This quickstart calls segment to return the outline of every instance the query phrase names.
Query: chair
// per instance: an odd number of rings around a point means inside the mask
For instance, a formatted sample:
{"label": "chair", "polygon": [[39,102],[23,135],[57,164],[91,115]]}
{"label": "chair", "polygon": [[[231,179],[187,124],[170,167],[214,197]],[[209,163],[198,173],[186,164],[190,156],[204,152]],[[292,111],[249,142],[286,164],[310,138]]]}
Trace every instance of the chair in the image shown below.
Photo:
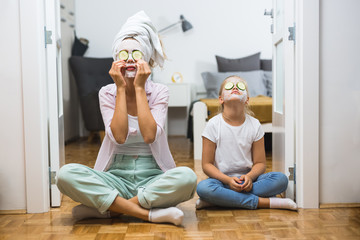
{"label": "chair", "polygon": [[98,132],[102,141],[104,135],[104,126],[101,113],[100,111],[98,94],[100,89],[104,86],[114,82],[113,81],[109,74],[109,73],[113,60],[112,58],[90,58],[78,56],[72,56],[69,60],[69,64],[75,79],[80,101],[80,106],[85,126],[86,129],[90,132],[89,141],[94,137],[94,133]]}

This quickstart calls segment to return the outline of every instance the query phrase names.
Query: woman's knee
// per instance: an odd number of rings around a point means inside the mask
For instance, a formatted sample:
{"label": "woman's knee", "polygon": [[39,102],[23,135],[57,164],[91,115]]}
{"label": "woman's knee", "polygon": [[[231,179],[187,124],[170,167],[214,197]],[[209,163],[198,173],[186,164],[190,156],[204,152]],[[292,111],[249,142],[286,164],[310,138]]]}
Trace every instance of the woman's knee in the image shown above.
{"label": "woman's knee", "polygon": [[72,183],[75,178],[78,177],[77,174],[77,173],[82,167],[82,165],[73,163],[69,164],[67,164],[60,168],[60,169],[57,174],[56,181],[56,185],[59,187],[57,188],[61,188]]}
{"label": "woman's knee", "polygon": [[194,195],[196,190],[197,176],[190,168],[186,167],[177,167],[166,172],[165,175],[158,180],[147,186],[143,188],[139,188],[138,195],[139,201],[141,206],[145,208],[163,207],[167,207],[174,206],[184,201],[191,199]]}
{"label": "woman's knee", "polygon": [[197,181],[197,177],[194,171],[191,169],[187,167],[178,167],[174,169],[174,174],[179,182],[177,183],[186,188],[188,187],[192,187],[192,188],[196,187]]}

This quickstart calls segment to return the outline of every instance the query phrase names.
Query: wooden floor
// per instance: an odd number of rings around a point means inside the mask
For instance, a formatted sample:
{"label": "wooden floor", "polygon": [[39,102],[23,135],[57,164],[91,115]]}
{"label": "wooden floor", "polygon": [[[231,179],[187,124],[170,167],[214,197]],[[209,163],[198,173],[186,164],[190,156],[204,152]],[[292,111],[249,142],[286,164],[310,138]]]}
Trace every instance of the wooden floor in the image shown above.
{"label": "wooden floor", "polygon": [[[34,239],[38,240],[49,239],[124,239],[128,240],[167,239],[219,239],[223,240],[234,239],[354,239],[360,240],[360,208],[310,209],[296,211],[278,210],[240,210],[215,208],[206,210],[195,211],[195,203],[197,196],[190,200],[177,206],[185,212],[183,226],[179,227],[168,224],[155,224],[129,217],[123,216],[119,218],[102,220],[92,219],[75,223],[71,216],[71,209],[78,204],[64,195],[61,208],[53,208],[50,212],[42,214],[0,215],[0,240],[11,239]],[[169,139],[171,151],[178,166],[187,166],[195,170],[199,180],[206,178],[201,170],[200,161],[193,161],[192,145],[186,138],[178,137]],[[92,143],[82,140],[66,145],[66,163],[74,162],[93,166],[99,147],[99,142]],[[268,166],[267,171],[271,171],[271,158],[267,159]]]}

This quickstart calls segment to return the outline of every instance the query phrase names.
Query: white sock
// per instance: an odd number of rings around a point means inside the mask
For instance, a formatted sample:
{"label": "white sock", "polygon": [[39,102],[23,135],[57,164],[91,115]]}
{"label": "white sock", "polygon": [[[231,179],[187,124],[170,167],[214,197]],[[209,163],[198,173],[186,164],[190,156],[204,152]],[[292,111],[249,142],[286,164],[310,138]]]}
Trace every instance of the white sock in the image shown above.
{"label": "white sock", "polygon": [[199,198],[196,202],[195,208],[198,210],[202,209],[203,208],[214,206],[214,205]]}
{"label": "white sock", "polygon": [[180,225],[182,222],[184,215],[184,213],[179,209],[175,207],[171,207],[167,208],[164,208],[150,209],[149,216],[149,221],[152,222],[161,223],[165,222],[172,223],[176,225]]}
{"label": "white sock", "polygon": [[288,198],[269,198],[270,202],[270,208],[278,208],[282,209],[297,210],[297,204],[292,200]]}
{"label": "white sock", "polygon": [[73,218],[77,220],[77,221],[88,218],[111,218],[110,213],[110,211],[105,212],[107,213],[101,214],[96,208],[92,208],[82,204],[79,204],[81,205],[75,206],[72,210],[72,214]]}

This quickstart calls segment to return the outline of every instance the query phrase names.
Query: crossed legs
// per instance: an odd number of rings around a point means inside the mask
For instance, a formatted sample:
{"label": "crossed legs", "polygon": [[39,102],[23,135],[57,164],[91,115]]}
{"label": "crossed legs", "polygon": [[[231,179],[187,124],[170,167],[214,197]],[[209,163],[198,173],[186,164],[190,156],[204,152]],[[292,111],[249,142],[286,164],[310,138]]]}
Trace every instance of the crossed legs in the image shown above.
{"label": "crossed legs", "polygon": [[158,177],[148,185],[139,188],[138,195],[132,197],[126,198],[126,193],[122,193],[120,189],[124,188],[124,184],[119,179],[107,173],[97,171],[79,164],[68,164],[61,169],[57,180],[57,184],[61,192],[67,195],[75,201],[83,203],[85,205],[80,205],[74,208],[76,214],[78,219],[84,218],[95,217],[105,218],[110,216],[109,211],[113,213],[130,215],[147,221],[156,222],[169,222],[177,225],[181,224],[183,217],[183,212],[179,209],[175,207],[178,203],[188,200],[194,196],[196,185],[196,175],[191,169],[184,167],[175,168],[170,170]]}

